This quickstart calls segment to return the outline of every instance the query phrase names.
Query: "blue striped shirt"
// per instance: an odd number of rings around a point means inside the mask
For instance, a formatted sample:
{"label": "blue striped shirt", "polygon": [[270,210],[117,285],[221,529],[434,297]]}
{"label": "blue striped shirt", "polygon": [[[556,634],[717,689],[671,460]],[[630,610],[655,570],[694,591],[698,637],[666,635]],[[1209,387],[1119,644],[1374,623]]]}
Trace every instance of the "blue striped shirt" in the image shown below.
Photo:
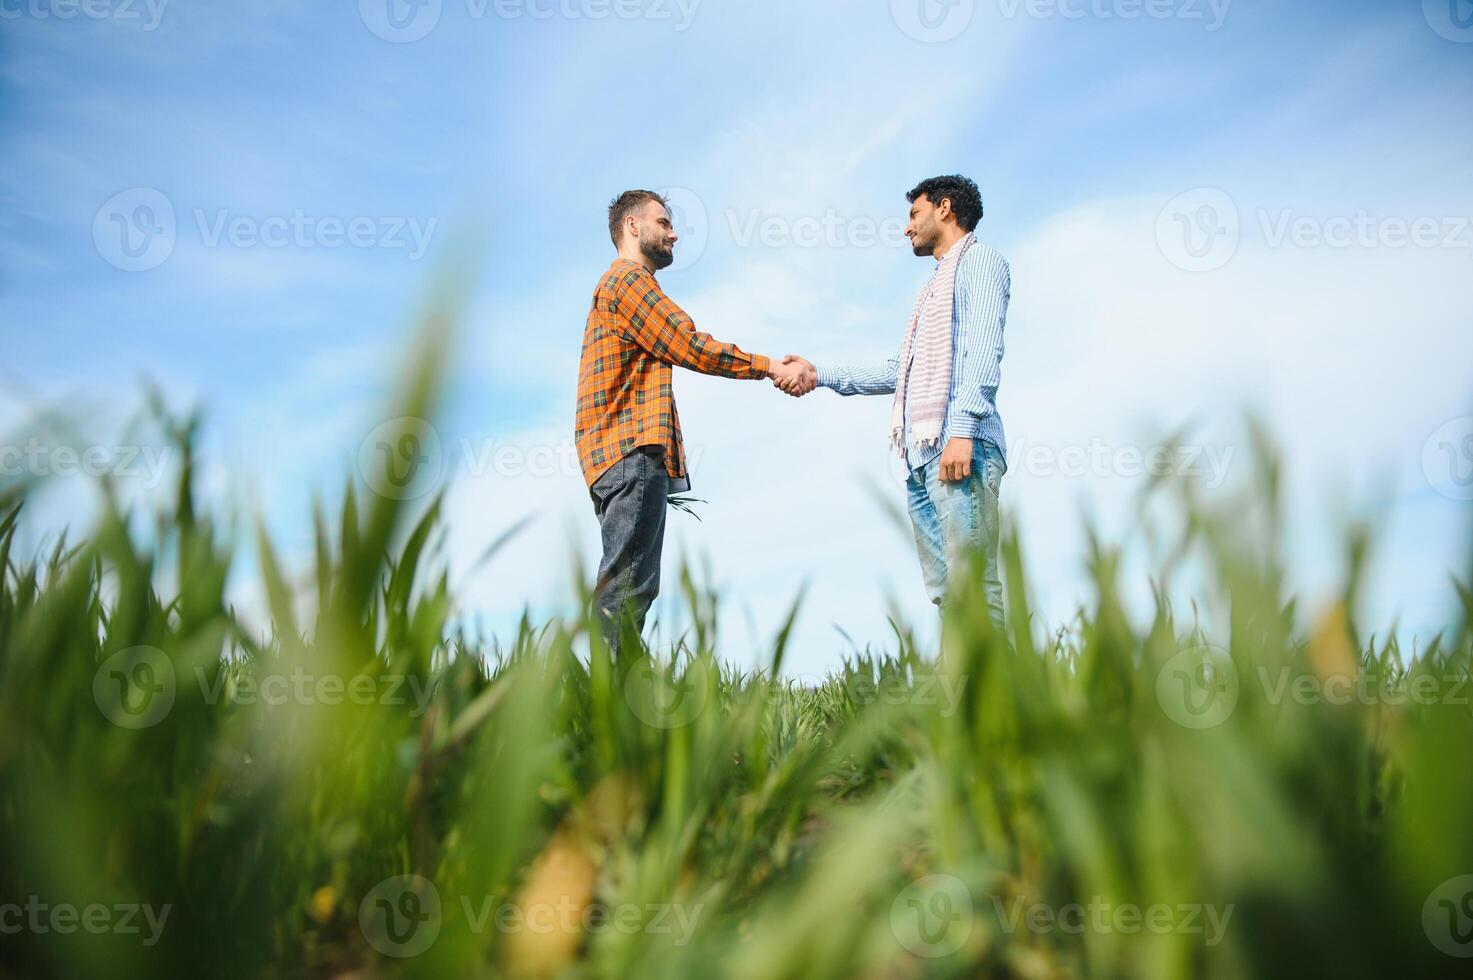
{"label": "blue striped shirt", "polygon": [[[1003,335],[1011,288],[1011,275],[1008,261],[993,248],[978,242],[968,249],[957,270],[953,320],[953,371],[947,410],[939,444],[924,449],[911,438],[909,407],[904,411],[907,466],[915,470],[939,456],[948,438],[954,437],[989,440],[1007,459],[1003,426],[996,406],[1004,347]],[[904,338],[895,356],[880,364],[847,366],[815,365],[819,384],[844,396],[892,394],[896,391],[900,358],[904,350]]]}

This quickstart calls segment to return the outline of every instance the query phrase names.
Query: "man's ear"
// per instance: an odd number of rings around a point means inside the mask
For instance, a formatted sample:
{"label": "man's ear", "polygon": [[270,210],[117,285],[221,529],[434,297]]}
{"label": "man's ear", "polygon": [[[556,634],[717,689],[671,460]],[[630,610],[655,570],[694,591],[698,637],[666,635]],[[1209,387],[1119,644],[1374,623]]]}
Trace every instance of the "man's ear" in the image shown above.
{"label": "man's ear", "polygon": [[948,216],[954,216],[951,199],[943,197],[937,207],[937,218],[938,222],[944,222]]}

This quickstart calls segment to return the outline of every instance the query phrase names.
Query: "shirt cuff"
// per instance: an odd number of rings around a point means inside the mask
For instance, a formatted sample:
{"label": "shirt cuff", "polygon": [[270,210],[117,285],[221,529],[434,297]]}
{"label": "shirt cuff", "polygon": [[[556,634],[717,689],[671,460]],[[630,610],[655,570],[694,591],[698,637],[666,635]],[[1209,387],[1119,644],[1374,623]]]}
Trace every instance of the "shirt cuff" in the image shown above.
{"label": "shirt cuff", "polygon": [[765,379],[770,372],[771,366],[771,360],[767,355],[755,354],[752,357],[751,377],[758,380]]}
{"label": "shirt cuff", "polygon": [[948,421],[947,429],[949,437],[975,439],[980,437],[982,422],[978,416],[968,412],[964,412],[952,416]]}
{"label": "shirt cuff", "polygon": [[815,369],[817,377],[817,385],[822,387],[833,388],[838,380],[838,372],[832,369],[826,368],[821,366],[815,365]]}

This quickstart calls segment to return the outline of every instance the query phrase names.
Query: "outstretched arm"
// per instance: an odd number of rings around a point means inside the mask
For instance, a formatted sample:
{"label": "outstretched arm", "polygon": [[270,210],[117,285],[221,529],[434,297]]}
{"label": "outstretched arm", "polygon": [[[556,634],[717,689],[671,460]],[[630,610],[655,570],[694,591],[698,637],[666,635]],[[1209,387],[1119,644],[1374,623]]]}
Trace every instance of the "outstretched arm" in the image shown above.
{"label": "outstretched arm", "polygon": [[[741,379],[761,379],[775,376],[769,357],[758,354],[749,354],[735,345],[717,341],[710,334],[697,330],[691,318],[663,292],[651,274],[639,269],[621,278],[617,300],[632,341],[659,360],[705,374]],[[791,374],[791,368],[782,373]]]}
{"label": "outstretched arm", "polygon": [[815,366],[817,384],[831,389],[843,396],[894,394],[898,378],[899,352],[895,356],[877,364],[835,366],[831,365]]}
{"label": "outstretched arm", "polygon": [[795,365],[801,369],[798,379],[790,382],[780,381],[774,382],[786,392],[795,396],[804,394],[818,386],[828,387],[841,395],[870,394],[893,394],[897,384],[899,357],[898,351],[895,357],[879,364],[856,366],[817,366],[805,359],[791,354],[784,358],[783,365]]}

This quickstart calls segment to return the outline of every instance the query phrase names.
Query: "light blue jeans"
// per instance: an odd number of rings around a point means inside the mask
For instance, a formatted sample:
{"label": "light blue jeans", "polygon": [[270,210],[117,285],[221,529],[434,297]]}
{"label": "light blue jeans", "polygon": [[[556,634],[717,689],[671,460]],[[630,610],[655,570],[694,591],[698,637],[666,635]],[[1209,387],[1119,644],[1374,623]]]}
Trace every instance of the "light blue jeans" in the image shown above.
{"label": "light blue jeans", "polygon": [[[955,572],[960,581],[966,576],[966,563],[973,552],[981,556],[983,573],[983,597],[993,622],[1001,631],[1004,627],[1002,586],[998,569],[999,515],[998,507],[1000,483],[1007,467],[1002,454],[991,442],[979,439],[973,441],[972,473],[959,483],[940,480],[940,456],[911,472],[907,480],[908,508],[913,524],[922,572],[929,598],[939,606],[948,595],[950,573]],[[959,594],[950,596],[952,601],[969,601],[970,596]]]}

